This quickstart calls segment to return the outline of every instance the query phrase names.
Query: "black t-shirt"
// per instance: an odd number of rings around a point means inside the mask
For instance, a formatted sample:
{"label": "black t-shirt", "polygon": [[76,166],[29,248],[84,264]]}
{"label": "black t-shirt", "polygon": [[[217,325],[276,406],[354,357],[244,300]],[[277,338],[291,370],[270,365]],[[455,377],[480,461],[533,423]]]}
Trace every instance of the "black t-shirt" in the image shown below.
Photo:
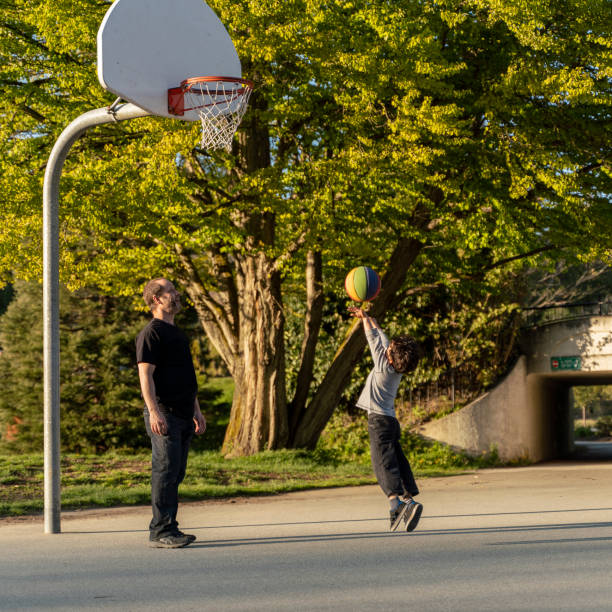
{"label": "black t-shirt", "polygon": [[176,326],[165,322],[161,319],[153,318],[139,334],[136,341],[136,350],[137,362],[149,363],[156,366],[153,375],[157,399],[162,413],[169,413],[182,418],[192,418],[194,413],[194,403],[197,391],[197,382],[188,340],[184,333]]}

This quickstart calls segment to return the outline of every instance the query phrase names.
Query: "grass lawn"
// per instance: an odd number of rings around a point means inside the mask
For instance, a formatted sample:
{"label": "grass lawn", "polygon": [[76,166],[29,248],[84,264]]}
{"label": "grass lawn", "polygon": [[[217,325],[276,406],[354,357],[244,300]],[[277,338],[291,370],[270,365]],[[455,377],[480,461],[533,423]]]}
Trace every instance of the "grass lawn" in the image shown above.
{"label": "grass lawn", "polygon": [[[202,386],[208,396],[206,412],[208,422],[207,435],[195,439],[190,453],[186,477],[180,488],[180,496],[184,501],[250,495],[266,495],[303,489],[371,484],[376,482],[370,465],[366,413],[354,415],[334,414],[315,451],[291,450],[267,451],[250,457],[226,459],[219,452],[227,424],[233,389],[231,379],[212,379]],[[61,455],[61,504],[64,509],[150,504],[150,449],[130,451],[115,451],[97,455],[72,454],[66,453]],[[43,509],[43,453],[5,453],[0,452],[0,517],[40,513]],[[479,459],[456,453],[437,442],[428,442],[405,430],[402,445],[418,478],[435,475],[447,475],[499,464],[494,453]]]}
{"label": "grass lawn", "polygon": [[[219,453],[208,451],[195,451],[190,454],[187,474],[180,491],[182,500],[196,500],[244,495],[260,495],[314,488],[366,484],[375,483],[370,465],[362,463],[331,464],[318,458],[316,453],[289,451],[264,452],[249,458],[224,459]],[[61,460],[62,476],[62,509],[143,504],[150,504],[150,453],[144,452],[130,455],[115,453],[94,456],[64,455]],[[12,516],[41,512],[43,508],[43,454],[0,455],[0,516]]]}
{"label": "grass lawn", "polygon": [[[313,488],[376,484],[369,461],[337,461],[316,452],[294,451],[270,451],[246,458],[224,459],[219,453],[210,451],[191,451],[186,479],[180,487],[181,500],[197,500],[248,495],[264,495]],[[66,454],[61,459],[62,476],[61,483],[62,509],[70,509],[145,504],[150,503],[150,452],[133,454],[109,453],[102,455],[87,456]],[[20,455],[0,455],[0,517],[40,513],[43,509],[43,454]],[[458,473],[477,466],[427,467],[415,470],[418,477]]]}

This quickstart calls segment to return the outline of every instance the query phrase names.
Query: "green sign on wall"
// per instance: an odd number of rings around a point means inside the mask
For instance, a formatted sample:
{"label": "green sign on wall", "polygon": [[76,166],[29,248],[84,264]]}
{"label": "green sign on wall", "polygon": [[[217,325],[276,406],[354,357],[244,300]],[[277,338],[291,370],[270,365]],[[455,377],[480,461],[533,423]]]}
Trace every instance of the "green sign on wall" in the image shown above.
{"label": "green sign on wall", "polygon": [[551,371],[574,370],[581,370],[581,357],[577,356],[564,356],[562,357],[551,357]]}

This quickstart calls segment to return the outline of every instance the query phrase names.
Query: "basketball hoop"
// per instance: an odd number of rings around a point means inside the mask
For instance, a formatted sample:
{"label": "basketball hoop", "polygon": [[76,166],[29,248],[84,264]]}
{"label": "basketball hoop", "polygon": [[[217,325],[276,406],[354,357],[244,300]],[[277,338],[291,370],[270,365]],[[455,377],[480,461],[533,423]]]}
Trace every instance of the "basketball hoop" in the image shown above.
{"label": "basketball hoop", "polygon": [[195,111],[201,120],[202,130],[201,145],[208,150],[223,149],[229,152],[231,148],[232,139],[245,113],[253,87],[253,82],[245,79],[219,76],[192,77],[184,80],[179,87],[168,89],[168,110],[171,114],[181,116],[188,111]]}

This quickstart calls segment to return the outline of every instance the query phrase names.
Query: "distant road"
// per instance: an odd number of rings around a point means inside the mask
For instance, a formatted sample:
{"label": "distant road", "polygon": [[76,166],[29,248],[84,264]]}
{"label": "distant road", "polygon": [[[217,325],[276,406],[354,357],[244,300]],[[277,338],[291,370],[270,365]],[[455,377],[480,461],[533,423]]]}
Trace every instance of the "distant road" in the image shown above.
{"label": "distant road", "polygon": [[579,442],[575,442],[575,447],[574,458],[578,460],[612,461],[612,441],[581,441]]}
{"label": "distant road", "polygon": [[612,609],[612,462],[547,463],[533,467],[486,470],[461,476],[420,480],[425,511],[420,526],[413,534],[389,533],[386,500],[377,487],[345,488],[230,501],[185,504],[181,506],[181,528],[198,536],[198,542],[188,548],[176,550],[149,549],[146,545],[149,508],[65,513],[60,535],[43,535],[42,520],[0,521],[0,610],[72,611],[109,610],[125,612],[176,611],[246,612],[259,611],[347,611],[363,610],[421,612],[452,611],[608,611]]}

